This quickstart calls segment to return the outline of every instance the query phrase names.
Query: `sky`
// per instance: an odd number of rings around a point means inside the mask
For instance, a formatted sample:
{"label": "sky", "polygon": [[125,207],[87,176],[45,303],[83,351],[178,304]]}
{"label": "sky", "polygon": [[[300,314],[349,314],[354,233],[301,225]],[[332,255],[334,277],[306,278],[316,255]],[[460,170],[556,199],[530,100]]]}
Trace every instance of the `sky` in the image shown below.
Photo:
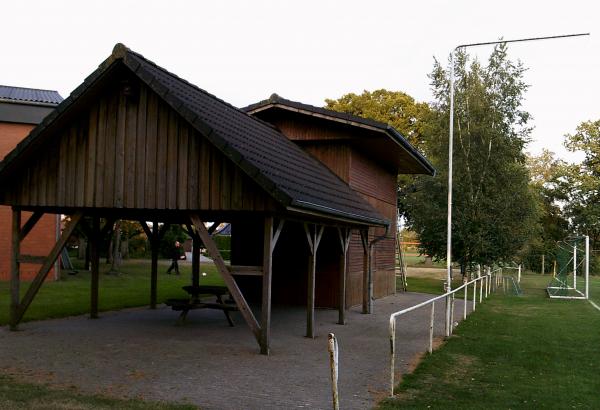
{"label": "sky", "polygon": [[[513,44],[508,48],[511,59],[520,59],[527,69],[525,80],[529,85],[524,108],[532,114],[534,130],[528,150],[535,155],[545,148],[570,161],[577,161],[582,156],[567,152],[562,144],[565,133],[573,133],[580,122],[600,119],[600,30],[595,32],[600,14],[600,3],[592,0],[549,1],[505,0],[496,2],[456,0],[382,1],[312,1],[153,1],[107,0],[94,2],[76,1],[39,1],[19,0],[0,3],[2,49],[0,84],[56,90],[65,98],[110,54],[114,45],[120,42],[181,77],[239,107],[265,99],[275,92],[288,99],[321,106],[326,98],[336,98],[348,93],[382,88],[406,92],[417,100],[428,102],[432,100],[428,77],[435,59],[446,61],[451,51],[459,44],[586,32],[592,32],[590,37]],[[484,62],[491,50],[489,46],[469,50]]]}

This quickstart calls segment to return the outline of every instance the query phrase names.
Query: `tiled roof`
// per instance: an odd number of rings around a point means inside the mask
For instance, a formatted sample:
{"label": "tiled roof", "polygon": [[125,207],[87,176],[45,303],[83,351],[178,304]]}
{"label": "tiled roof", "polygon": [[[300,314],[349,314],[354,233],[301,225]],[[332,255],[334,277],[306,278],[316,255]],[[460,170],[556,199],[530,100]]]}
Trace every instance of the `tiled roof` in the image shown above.
{"label": "tiled roof", "polygon": [[423,155],[407,141],[403,135],[393,127],[388,124],[362,117],[346,113],[334,111],[328,109],[286,99],[274,93],[266,100],[241,108],[245,112],[252,114],[266,109],[280,107],[290,107],[295,110],[318,114],[323,117],[339,120],[346,123],[361,125],[376,129],[388,135],[394,141],[404,148],[404,149],[416,162],[423,171],[420,173],[435,175],[435,169]]}
{"label": "tiled roof", "polygon": [[35,103],[55,106],[64,100],[57,91],[8,86],[0,85],[0,101],[5,101],[21,103]]}
{"label": "tiled roof", "polygon": [[122,63],[228,157],[273,198],[288,210],[344,219],[356,223],[374,225],[385,225],[390,224],[372,206],[323,164],[303,150],[270,125],[248,114],[167,71],[121,44],[117,44],[111,56],[93,73],[51,114],[0,164],[0,176],[37,137],[42,134],[44,129],[66,110],[113,65]]}
{"label": "tiled roof", "polygon": [[202,132],[229,157],[243,169],[270,194],[283,205],[360,220],[380,223],[385,222],[384,218],[343,181],[323,164],[311,156],[274,128],[169,72],[126,48],[124,62],[145,82],[165,97],[166,101],[188,119],[196,117],[191,123],[200,126]]}

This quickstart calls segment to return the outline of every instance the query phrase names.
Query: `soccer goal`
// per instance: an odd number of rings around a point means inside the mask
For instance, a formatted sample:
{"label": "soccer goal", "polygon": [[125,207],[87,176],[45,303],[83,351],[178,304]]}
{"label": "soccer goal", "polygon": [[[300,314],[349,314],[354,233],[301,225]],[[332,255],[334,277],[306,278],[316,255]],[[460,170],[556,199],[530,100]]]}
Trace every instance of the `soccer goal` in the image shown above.
{"label": "soccer goal", "polygon": [[550,298],[565,299],[588,299],[589,293],[589,236],[581,236],[568,239],[557,244],[555,272],[552,280],[548,286],[547,291]]}

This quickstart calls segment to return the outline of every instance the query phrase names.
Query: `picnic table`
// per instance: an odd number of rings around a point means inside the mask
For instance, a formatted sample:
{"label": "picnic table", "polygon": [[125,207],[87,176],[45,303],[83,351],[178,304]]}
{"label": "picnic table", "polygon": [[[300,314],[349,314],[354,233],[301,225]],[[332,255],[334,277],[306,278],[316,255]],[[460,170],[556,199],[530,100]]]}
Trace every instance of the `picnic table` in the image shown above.
{"label": "picnic table", "polygon": [[[223,297],[230,294],[226,286],[196,285],[188,285],[181,288],[191,296],[186,299],[168,299],[165,303],[175,311],[181,311],[178,321],[179,324],[183,324],[189,311],[195,309],[217,309],[223,311],[230,326],[234,327],[234,323],[229,312],[238,310],[237,305],[232,301],[230,296],[226,301]],[[203,301],[200,297],[202,295],[211,295],[216,297],[216,302]]]}

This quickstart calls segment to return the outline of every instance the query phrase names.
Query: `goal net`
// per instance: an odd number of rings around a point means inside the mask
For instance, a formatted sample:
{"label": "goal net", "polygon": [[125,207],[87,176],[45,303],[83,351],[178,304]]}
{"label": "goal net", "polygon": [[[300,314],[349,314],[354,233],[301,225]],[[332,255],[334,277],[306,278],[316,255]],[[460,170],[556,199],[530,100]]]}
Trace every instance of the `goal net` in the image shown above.
{"label": "goal net", "polygon": [[547,291],[550,298],[575,299],[588,299],[589,291],[589,237],[585,236],[581,236],[568,239],[557,244],[555,267],[555,271],[552,280],[548,286]]}

